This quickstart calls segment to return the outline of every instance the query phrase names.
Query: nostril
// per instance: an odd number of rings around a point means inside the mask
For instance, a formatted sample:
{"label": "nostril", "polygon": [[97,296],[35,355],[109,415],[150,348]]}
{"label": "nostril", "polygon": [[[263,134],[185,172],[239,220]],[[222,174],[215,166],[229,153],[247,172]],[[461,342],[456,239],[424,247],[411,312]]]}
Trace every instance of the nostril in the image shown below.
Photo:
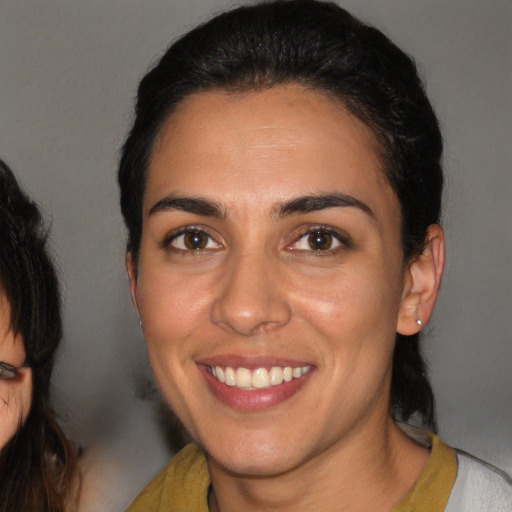
{"label": "nostril", "polygon": [[225,329],[235,332],[239,335],[246,336],[252,336],[284,326],[289,322],[291,315],[291,310],[287,305],[284,300],[274,299],[267,300],[266,302],[245,301],[231,302],[221,299],[215,303],[212,309],[212,322]]}

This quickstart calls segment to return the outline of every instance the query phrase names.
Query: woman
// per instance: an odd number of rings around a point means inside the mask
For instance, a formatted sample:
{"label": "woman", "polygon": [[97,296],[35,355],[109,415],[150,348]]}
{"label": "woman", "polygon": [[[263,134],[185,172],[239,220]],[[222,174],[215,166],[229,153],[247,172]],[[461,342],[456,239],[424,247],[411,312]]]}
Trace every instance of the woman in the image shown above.
{"label": "woman", "polygon": [[60,301],[57,278],[45,246],[46,236],[37,206],[23,193],[10,169],[0,159],[0,398],[0,510],[5,512],[22,511],[49,511],[56,512],[74,508],[77,486],[74,449],[56,422],[50,399],[50,380],[55,354],[61,339]]}
{"label": "woman", "polygon": [[182,450],[133,502],[129,511],[163,510],[226,511],[237,510],[410,511],[501,510],[510,505],[512,493],[505,476],[445,446],[434,434],[398,424],[413,418],[435,432],[434,400],[419,347],[419,333],[432,314],[444,266],[444,236],[439,224],[442,186],[442,143],[438,123],[412,61],[380,32],[360,22],[334,4],[305,0],[256,4],[222,14],[175,42],[139,85],[135,123],[124,146],[119,171],[122,210],[129,233],[126,262],[133,303],[139,316],[153,371],[166,399],[196,442]]}

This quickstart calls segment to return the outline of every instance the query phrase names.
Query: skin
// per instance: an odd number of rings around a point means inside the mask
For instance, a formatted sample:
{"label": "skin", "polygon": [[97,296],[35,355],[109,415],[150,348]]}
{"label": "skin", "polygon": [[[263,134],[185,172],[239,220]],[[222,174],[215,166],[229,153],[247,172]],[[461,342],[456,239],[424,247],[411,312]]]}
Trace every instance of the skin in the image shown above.
{"label": "skin", "polygon": [[[32,379],[31,370],[27,368],[19,368],[17,377],[10,379],[0,379],[0,450],[6,445],[26,418],[30,409],[31,401]],[[9,303],[4,293],[0,293],[0,361],[7,363],[15,367],[22,365],[25,359],[25,351],[21,335],[14,335],[10,325],[11,312]]]}
{"label": "skin", "polygon": [[[377,144],[370,129],[333,100],[296,84],[248,93],[203,92],[184,99],[162,129],[153,149],[144,199],[142,238],[137,270],[129,253],[127,264],[133,302],[141,318],[151,365],[164,396],[194,438],[205,448],[214,491],[209,502],[212,510],[390,510],[415,482],[429,454],[398,431],[389,415],[391,365],[395,333],[410,334],[419,330],[416,320],[428,321],[436,298],[443,265],[443,236],[439,226],[430,227],[426,251],[407,266],[404,262],[400,242],[400,208],[395,195],[384,177]],[[298,391],[285,401],[259,410],[242,411],[221,402],[207,384],[200,363],[228,355],[249,361],[260,358],[292,359],[313,367]],[[323,207],[311,212],[284,208],[299,197],[334,195],[352,198],[350,205]],[[186,228],[203,232],[204,249],[188,250],[180,230]],[[219,211],[176,206],[175,198],[202,198]],[[309,230],[320,231],[331,245],[325,250],[311,249]]]}

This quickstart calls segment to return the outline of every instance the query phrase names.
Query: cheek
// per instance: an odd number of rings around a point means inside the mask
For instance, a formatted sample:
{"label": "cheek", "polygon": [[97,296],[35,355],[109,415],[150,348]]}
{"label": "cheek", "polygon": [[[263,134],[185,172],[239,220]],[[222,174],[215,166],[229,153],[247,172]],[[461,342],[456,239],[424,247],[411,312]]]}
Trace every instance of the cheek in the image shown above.
{"label": "cheek", "polygon": [[154,271],[158,267],[149,265],[140,269],[138,283],[138,301],[148,355],[156,380],[166,396],[167,400],[175,410],[180,410],[184,407],[181,395],[179,391],[185,382],[189,382],[190,377],[195,374],[195,367],[192,361],[204,343],[209,327],[209,305],[211,301],[210,287],[204,278],[196,276],[185,277],[181,274],[168,271],[162,272]]}
{"label": "cheek", "polygon": [[20,370],[20,374],[16,379],[8,381],[0,381],[0,450],[4,447],[17,431],[22,423],[26,420],[30,410],[32,399],[32,374],[30,369],[26,368]]}
{"label": "cheek", "polygon": [[370,331],[375,332],[381,330],[394,334],[400,301],[400,292],[399,279],[394,280],[386,279],[379,270],[368,268],[352,272],[340,270],[337,274],[326,279],[307,282],[302,281],[300,286],[295,289],[294,298],[295,310],[300,311],[300,315],[321,330],[327,330],[342,336]]}
{"label": "cheek", "polygon": [[331,374],[339,387],[348,391],[343,395],[348,402],[362,395],[367,397],[372,395],[381,386],[389,371],[393,352],[400,296],[399,286],[383,278],[383,274],[378,269],[366,268],[361,272],[340,272],[330,280],[323,282],[318,280],[314,283],[302,283],[301,289],[296,289],[294,309],[304,325],[304,333],[309,326],[317,334],[310,337],[322,343],[320,347],[326,358],[324,362],[330,369]]}
{"label": "cheek", "polygon": [[141,272],[138,283],[138,299],[141,317],[145,327],[145,332],[150,332],[157,337],[172,337],[178,339],[190,335],[199,325],[208,305],[210,295],[207,284],[196,278],[187,279],[172,273],[160,274],[149,272]]}
{"label": "cheek", "polygon": [[209,294],[205,283],[197,277],[187,279],[180,275],[169,272],[150,272],[142,268],[139,273],[138,286],[138,301],[149,360],[157,383],[168,403],[193,436],[195,432],[192,410],[199,397],[201,391],[197,389],[197,369],[193,361],[207,337],[205,327],[209,318]]}

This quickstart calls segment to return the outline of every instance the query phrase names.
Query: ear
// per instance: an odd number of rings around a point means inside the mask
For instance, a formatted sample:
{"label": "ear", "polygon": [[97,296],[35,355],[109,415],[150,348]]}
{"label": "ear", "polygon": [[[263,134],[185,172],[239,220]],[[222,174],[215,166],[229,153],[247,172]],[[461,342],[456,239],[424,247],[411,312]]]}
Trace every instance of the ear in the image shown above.
{"label": "ear", "polygon": [[397,326],[397,332],[404,335],[410,335],[415,334],[421,330],[422,326],[426,324],[430,318],[436,301],[444,268],[445,250],[444,234],[442,228],[438,225],[430,225],[427,231],[426,242],[423,252],[410,262],[405,272],[404,285]]}
{"label": "ear", "polygon": [[132,304],[136,312],[140,321],[140,315],[138,303],[137,276],[135,263],[131,252],[127,252],[125,256],[125,266],[126,270],[129,280],[130,293]]}

